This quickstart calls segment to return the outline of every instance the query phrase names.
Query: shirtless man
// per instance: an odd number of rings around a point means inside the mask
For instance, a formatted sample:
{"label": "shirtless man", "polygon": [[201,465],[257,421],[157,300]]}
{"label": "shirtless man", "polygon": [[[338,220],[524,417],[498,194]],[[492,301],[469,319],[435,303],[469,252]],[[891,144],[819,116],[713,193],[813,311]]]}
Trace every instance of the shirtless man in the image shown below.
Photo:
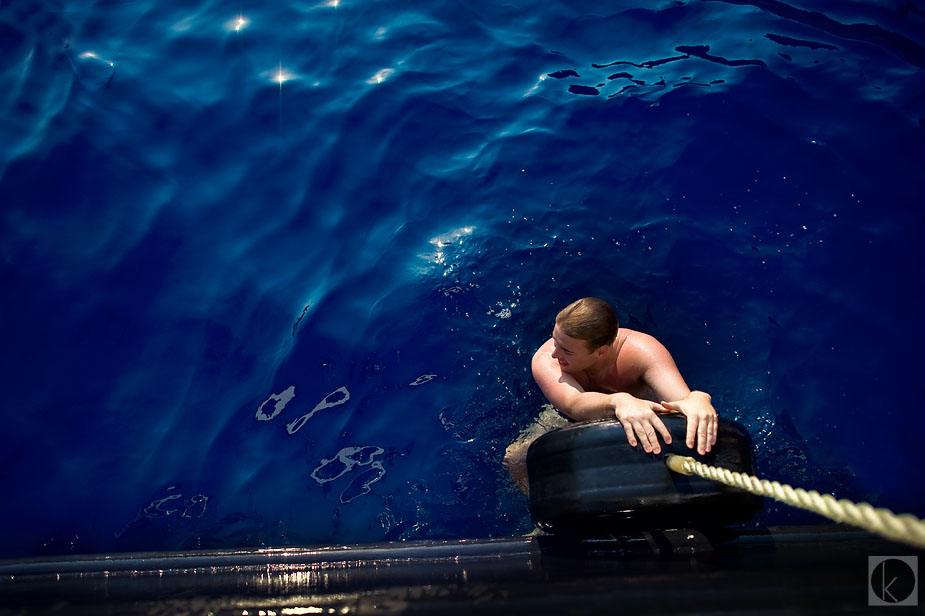
{"label": "shirtless man", "polygon": [[[569,305],[558,314],[551,338],[538,349],[532,359],[533,377],[548,400],[558,411],[574,421],[615,418],[623,425],[629,445],[636,447],[639,442],[647,453],[660,453],[659,433],[667,445],[671,442],[671,434],[656,413],[680,413],[687,417],[686,445],[702,454],[709,452],[716,441],[717,416],[708,393],[690,390],[680,374],[668,350],[651,335],[619,327],[617,318],[609,303],[596,298],[583,298]],[[567,422],[551,420],[548,412],[541,414],[538,428],[530,427],[507,450],[505,464],[518,487],[527,493],[526,451],[530,443],[544,432]]]}

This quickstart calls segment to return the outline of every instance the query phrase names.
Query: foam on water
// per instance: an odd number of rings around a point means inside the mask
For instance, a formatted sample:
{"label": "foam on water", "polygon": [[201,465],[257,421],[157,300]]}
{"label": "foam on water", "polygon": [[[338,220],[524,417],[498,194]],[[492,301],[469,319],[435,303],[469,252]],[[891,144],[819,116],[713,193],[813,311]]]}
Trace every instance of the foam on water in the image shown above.
{"label": "foam on water", "polygon": [[[279,394],[271,394],[269,398],[261,404],[258,408],[255,416],[258,421],[267,421],[271,420],[281,413],[289,402],[295,397],[295,386],[291,386]],[[271,413],[267,414],[263,409],[270,401],[274,401],[274,407]]]}
{"label": "foam on water", "polygon": [[[286,425],[286,430],[290,435],[294,434],[304,426],[312,417],[316,412],[346,403],[350,398],[350,394],[346,387],[340,387],[329,394],[309,412]],[[328,401],[333,397],[333,401]]]}
{"label": "foam on water", "polygon": [[346,447],[341,449],[334,458],[322,460],[311,473],[311,477],[320,485],[334,481],[354,470],[355,467],[370,467],[364,470],[358,468],[347,487],[341,492],[339,499],[340,503],[345,504],[354,500],[359,497],[370,493],[372,484],[383,478],[386,472],[382,462],[374,458],[384,453],[383,448],[370,446],[362,447]]}

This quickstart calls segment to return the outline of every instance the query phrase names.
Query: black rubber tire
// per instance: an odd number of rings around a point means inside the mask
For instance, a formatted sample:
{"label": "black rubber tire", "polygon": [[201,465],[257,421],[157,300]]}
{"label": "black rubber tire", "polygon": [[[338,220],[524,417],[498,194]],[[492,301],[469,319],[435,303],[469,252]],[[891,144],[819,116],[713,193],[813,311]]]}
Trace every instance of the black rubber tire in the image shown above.
{"label": "black rubber tire", "polygon": [[661,415],[672,436],[672,445],[662,444],[661,454],[648,454],[639,446],[629,447],[622,424],[615,420],[576,423],[550,432],[537,439],[528,449],[527,462],[530,490],[530,511],[535,524],[547,532],[591,536],[626,530],[669,528],[709,528],[747,521],[760,511],[764,499],[703,478],[676,474],[667,468],[664,457],[669,453],[691,456],[701,462],[754,475],[752,442],[746,430],[735,422],[720,417],[716,445],[704,457],[686,446],[686,418],[679,415]]}

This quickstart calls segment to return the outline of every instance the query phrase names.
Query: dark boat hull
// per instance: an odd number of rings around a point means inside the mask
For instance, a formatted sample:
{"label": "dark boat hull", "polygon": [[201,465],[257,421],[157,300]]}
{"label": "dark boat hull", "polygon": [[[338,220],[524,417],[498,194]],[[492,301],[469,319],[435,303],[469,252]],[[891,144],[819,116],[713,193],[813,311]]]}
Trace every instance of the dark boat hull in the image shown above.
{"label": "dark boat hull", "polygon": [[278,614],[556,614],[752,612],[832,614],[868,612],[869,556],[924,555],[919,551],[836,525],[825,526],[736,529],[640,531],[591,540],[574,540],[558,536],[386,544],[345,547],[297,548],[67,557],[0,563],[0,614],[135,614]]}

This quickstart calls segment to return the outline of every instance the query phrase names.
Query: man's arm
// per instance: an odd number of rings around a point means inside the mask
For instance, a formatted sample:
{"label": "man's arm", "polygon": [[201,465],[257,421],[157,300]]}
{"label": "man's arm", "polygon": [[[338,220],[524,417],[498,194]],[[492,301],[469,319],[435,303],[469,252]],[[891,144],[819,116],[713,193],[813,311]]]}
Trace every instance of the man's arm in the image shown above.
{"label": "man's arm", "polygon": [[686,445],[690,448],[694,448],[696,442],[698,453],[702,455],[710,451],[716,442],[717,430],[717,413],[712,405],[710,395],[701,391],[690,391],[668,350],[653,337],[645,334],[637,334],[634,341],[642,351],[641,355],[646,363],[643,379],[661,401],[661,405],[667,410],[684,414],[687,419]]}
{"label": "man's arm", "polygon": [[627,393],[608,394],[585,391],[573,376],[563,373],[558,363],[552,356],[553,343],[551,339],[535,353],[532,362],[533,377],[549,402],[564,414],[577,421],[616,417],[624,427],[629,444],[634,447],[640,442],[646,452],[660,453],[660,445],[656,434],[661,434],[666,443],[672,442],[670,433],[655,412],[667,410],[657,403],[636,398]]}

